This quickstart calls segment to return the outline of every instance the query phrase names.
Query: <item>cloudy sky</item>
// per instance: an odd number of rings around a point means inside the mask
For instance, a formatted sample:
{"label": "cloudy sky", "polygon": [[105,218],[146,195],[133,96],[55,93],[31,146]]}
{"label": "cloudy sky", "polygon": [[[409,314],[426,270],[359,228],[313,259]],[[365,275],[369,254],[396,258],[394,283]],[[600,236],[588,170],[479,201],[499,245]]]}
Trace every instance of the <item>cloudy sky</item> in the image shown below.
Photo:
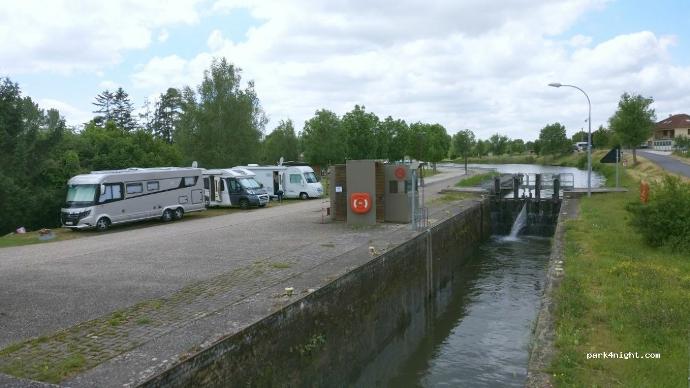
{"label": "cloudy sky", "polygon": [[316,109],[327,108],[341,115],[359,103],[382,118],[388,116],[445,125],[450,134],[469,127],[482,139],[499,132],[513,138],[534,139],[545,124],[558,121],[566,125],[569,135],[588,125],[586,97],[573,88],[548,88],[550,81],[581,86],[592,99],[593,128],[605,123],[615,110],[620,95],[626,91],[653,97],[658,119],[677,113],[690,113],[690,0],[425,0],[366,1],[356,0],[150,0],[76,1],[0,0],[0,77],[8,76],[44,108],[57,107],[73,126],[91,119],[93,97],[103,90],[124,87],[138,107],[169,87],[197,86],[213,57],[223,57],[243,69],[243,79],[252,79],[270,121],[266,129],[268,133],[283,119],[292,119],[299,130]]}

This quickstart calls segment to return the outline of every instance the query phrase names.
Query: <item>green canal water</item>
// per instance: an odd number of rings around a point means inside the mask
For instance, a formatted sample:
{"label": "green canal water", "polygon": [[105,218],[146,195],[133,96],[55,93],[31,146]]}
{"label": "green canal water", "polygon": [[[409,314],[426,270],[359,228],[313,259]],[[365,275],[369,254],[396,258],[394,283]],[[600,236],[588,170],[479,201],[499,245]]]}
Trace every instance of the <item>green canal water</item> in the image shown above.
{"label": "green canal water", "polygon": [[453,274],[452,279],[437,291],[436,295],[411,323],[407,329],[390,342],[360,375],[354,385],[360,386],[421,387],[473,387],[524,386],[532,327],[539,308],[550,251],[551,238],[524,236],[513,239],[496,236],[485,243]]}

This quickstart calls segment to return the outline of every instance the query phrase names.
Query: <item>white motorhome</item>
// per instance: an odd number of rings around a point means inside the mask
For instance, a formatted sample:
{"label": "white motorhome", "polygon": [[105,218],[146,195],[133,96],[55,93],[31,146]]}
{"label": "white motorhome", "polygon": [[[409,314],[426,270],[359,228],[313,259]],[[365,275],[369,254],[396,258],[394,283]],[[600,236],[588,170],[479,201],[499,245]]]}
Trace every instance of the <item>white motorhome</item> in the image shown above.
{"label": "white motorhome", "polygon": [[319,198],[323,195],[323,187],[321,183],[311,167],[304,165],[288,165],[283,174],[284,178],[283,181],[284,195],[288,198],[298,198],[302,199]]}
{"label": "white motorhome", "polygon": [[186,212],[200,211],[205,209],[201,169],[191,168],[163,167],[165,168],[132,168],[120,170],[94,171],[89,174],[77,175],[68,181],[65,207],[61,208],[61,222],[63,227],[78,229],[95,228],[102,231],[108,229],[111,225],[147,219],[160,218],[164,221],[181,219]]}
{"label": "white motorhome", "polygon": [[284,191],[284,173],[287,167],[283,166],[261,166],[257,164],[248,164],[250,165],[234,167],[245,169],[255,174],[254,178],[266,189],[268,195],[273,198],[278,198]]}
{"label": "white motorhome", "polygon": [[209,207],[224,207],[237,206],[246,209],[252,206],[265,207],[269,200],[269,196],[261,184],[254,179],[255,175],[253,172],[243,168],[237,167],[229,169],[212,169],[203,171],[204,189],[205,197]]}

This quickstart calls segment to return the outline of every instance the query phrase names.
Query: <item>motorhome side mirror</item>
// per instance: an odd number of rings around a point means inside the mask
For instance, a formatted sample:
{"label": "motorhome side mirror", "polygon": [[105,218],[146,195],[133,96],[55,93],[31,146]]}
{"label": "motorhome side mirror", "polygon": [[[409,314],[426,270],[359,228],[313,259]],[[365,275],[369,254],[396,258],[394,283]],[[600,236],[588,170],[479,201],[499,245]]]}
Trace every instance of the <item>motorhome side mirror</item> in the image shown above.
{"label": "motorhome side mirror", "polygon": [[260,188],[264,188],[264,184],[262,183],[260,183]]}

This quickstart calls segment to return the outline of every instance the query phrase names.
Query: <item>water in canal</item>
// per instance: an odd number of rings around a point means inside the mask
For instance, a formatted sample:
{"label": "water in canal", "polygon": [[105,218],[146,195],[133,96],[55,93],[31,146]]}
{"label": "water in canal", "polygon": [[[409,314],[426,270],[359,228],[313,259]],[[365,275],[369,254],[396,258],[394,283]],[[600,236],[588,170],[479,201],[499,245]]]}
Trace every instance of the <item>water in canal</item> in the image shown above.
{"label": "water in canal", "polygon": [[[532,328],[540,306],[550,252],[551,238],[519,235],[519,237],[495,236],[480,246],[460,268],[421,312],[425,317],[413,321],[404,334],[399,336],[371,362],[355,382],[356,386],[423,387],[468,387],[523,386],[526,378]],[[523,165],[495,166],[501,172],[545,172],[549,173],[566,172],[575,174],[576,186],[586,185],[586,172],[570,168]],[[593,174],[593,187],[599,186],[603,180],[598,174]]]}
{"label": "water in canal", "polygon": [[447,285],[439,291],[433,306],[426,310],[427,318],[422,336],[416,341],[409,336],[401,340],[408,343],[404,346],[395,345],[397,352],[383,352],[370,367],[356,385],[361,386],[418,387],[472,387],[523,386],[525,380],[532,326],[539,307],[550,250],[550,238],[522,236],[514,240],[496,236],[481,246]]}

